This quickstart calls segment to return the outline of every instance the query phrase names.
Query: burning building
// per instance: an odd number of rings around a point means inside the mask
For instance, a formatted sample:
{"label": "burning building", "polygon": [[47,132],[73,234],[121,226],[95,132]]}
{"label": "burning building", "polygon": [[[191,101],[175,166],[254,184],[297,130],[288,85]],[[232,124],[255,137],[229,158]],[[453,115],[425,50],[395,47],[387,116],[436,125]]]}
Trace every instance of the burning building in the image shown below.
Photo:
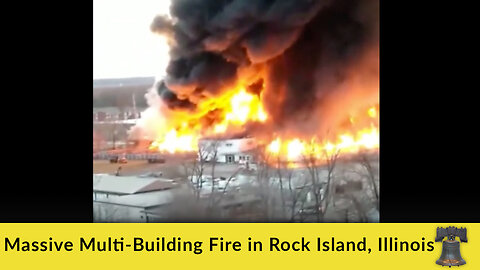
{"label": "burning building", "polygon": [[232,137],[219,139],[207,138],[203,138],[199,140],[199,150],[200,156],[204,152],[204,158],[206,161],[210,161],[214,160],[221,163],[250,163],[254,161],[255,155],[255,151],[257,147],[257,142],[255,138],[250,138],[241,136],[239,137]]}
{"label": "burning building", "polygon": [[[202,139],[220,135],[227,136],[241,132],[247,132],[256,138],[255,144],[265,145],[268,153],[289,160],[298,159],[302,156],[314,156],[319,158],[323,155],[340,151],[352,153],[367,149],[379,149],[379,81],[379,0],[261,0],[257,1],[237,0],[222,1],[214,0],[173,0],[171,6],[170,17],[158,16],[151,25],[152,31],[167,37],[170,44],[170,61],[165,78],[155,84],[146,97],[150,107],[142,114],[142,118],[131,131],[132,136],[152,138],[151,149],[172,153],[197,151]],[[221,149],[220,160],[227,162],[240,160],[240,151],[229,152],[227,144],[236,143],[226,141]]]}

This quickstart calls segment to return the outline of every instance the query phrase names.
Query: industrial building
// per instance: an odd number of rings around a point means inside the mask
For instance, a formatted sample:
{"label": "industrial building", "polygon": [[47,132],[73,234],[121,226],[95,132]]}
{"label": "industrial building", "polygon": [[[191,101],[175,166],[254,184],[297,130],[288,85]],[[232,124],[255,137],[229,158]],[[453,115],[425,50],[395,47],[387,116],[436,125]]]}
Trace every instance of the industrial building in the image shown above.
{"label": "industrial building", "polygon": [[207,162],[212,160],[215,155],[216,157],[216,161],[220,163],[250,163],[254,162],[255,155],[255,151],[257,148],[257,143],[254,138],[246,137],[239,137],[241,138],[215,139],[203,139],[199,141],[199,147],[206,157]]}
{"label": "industrial building", "polygon": [[93,175],[93,204],[94,222],[149,222],[146,213],[149,210],[167,205],[172,201],[177,184],[172,180],[160,178],[125,177],[102,174]]}

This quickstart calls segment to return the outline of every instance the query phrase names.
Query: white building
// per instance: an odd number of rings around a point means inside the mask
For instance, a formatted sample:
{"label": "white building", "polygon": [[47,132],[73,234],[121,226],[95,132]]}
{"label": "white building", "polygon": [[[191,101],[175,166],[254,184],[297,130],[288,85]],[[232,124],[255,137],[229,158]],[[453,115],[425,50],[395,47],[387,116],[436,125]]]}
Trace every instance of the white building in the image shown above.
{"label": "white building", "polygon": [[216,158],[217,162],[224,163],[239,163],[254,162],[254,152],[257,147],[256,139],[252,138],[243,137],[241,138],[219,139],[203,139],[199,141],[199,149],[201,150],[199,154],[202,153],[207,161],[211,161],[216,154]]}
{"label": "white building", "polygon": [[145,212],[151,209],[166,206],[173,200],[176,185],[172,180],[157,178],[123,177],[108,175],[94,175],[93,180],[93,210],[94,222],[148,222],[148,218]]}

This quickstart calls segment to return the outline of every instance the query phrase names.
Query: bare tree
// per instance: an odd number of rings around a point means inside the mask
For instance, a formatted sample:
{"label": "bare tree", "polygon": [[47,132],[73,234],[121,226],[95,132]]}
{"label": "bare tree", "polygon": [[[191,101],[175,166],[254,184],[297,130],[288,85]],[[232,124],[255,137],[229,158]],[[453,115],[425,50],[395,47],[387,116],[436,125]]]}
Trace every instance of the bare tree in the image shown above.
{"label": "bare tree", "polygon": [[271,155],[267,152],[265,147],[261,146],[256,149],[254,153],[255,159],[257,162],[256,178],[256,182],[258,185],[260,197],[262,204],[262,208],[264,212],[263,214],[267,220],[269,220],[270,214],[269,203],[270,197],[268,192],[269,190],[269,178],[270,168],[269,163]]}
{"label": "bare tree", "polygon": [[118,132],[117,128],[117,124],[115,120],[114,120],[111,125],[111,132],[110,130],[111,134],[112,142],[113,146],[112,144],[112,149],[116,149],[116,143]]}
{"label": "bare tree", "polygon": [[359,221],[362,222],[363,222],[367,221],[366,214],[365,216],[365,212],[362,208],[362,206],[361,204],[355,196],[351,194],[349,194],[348,197],[351,201],[359,217]]}
{"label": "bare tree", "polygon": [[223,191],[222,191],[218,201],[213,200],[215,204],[221,202],[219,201],[223,198],[227,191],[229,187],[229,185],[233,178],[240,172],[241,168],[239,168],[233,172],[229,178],[228,178],[224,188]]}
{"label": "bare tree", "polygon": [[303,171],[296,171],[296,169],[289,166],[281,166],[286,163],[282,162],[277,157],[277,172],[280,188],[281,200],[283,217],[288,218],[289,222],[294,222],[296,217],[298,213],[297,209],[298,203],[302,203],[304,205],[307,198],[307,194],[309,189],[308,178],[304,176]]}
{"label": "bare tree", "polygon": [[281,199],[283,217],[287,216],[286,215],[286,199],[284,193],[283,181],[282,174],[283,169],[282,167],[282,163],[280,157],[280,155],[277,155],[276,159],[276,171],[278,178],[280,189],[280,201]]}
{"label": "bare tree", "polygon": [[375,178],[375,171],[372,166],[366,153],[361,153],[360,156],[360,163],[365,169],[367,173],[367,178],[369,181],[374,193],[375,199],[375,204],[378,211],[379,207],[379,194]]}
{"label": "bare tree", "polygon": [[328,208],[330,202],[332,198],[331,197],[332,191],[331,193],[332,187],[333,175],[340,151],[341,150],[334,150],[331,154],[326,151],[324,151],[325,156],[327,164],[327,182],[325,188],[325,192],[324,197],[322,201],[322,219],[325,214]]}
{"label": "bare tree", "polygon": [[287,180],[290,200],[290,222],[294,222],[297,215],[297,213],[296,208],[299,201],[304,195],[305,186],[307,179],[303,178],[304,182],[300,187],[295,186],[292,182],[293,171],[292,170],[288,170],[287,176]]}
{"label": "bare tree", "polygon": [[[333,178],[333,174],[340,151],[339,149],[335,149],[331,152],[326,150],[322,150],[323,158],[322,160],[318,155],[319,152],[314,142],[312,142],[307,150],[307,154],[303,155],[303,162],[310,174],[311,184],[311,189],[315,202],[313,211],[316,215],[316,221],[319,222],[323,221],[326,212],[328,208],[331,197],[331,190]],[[326,166],[327,174],[325,184],[320,177],[319,170]]]}
{"label": "bare tree", "polygon": [[373,194],[373,198],[370,198],[378,211],[379,207],[379,192],[377,184],[377,176],[378,172],[372,164],[371,157],[369,157],[368,153],[364,152],[359,152],[354,160],[361,167],[348,171],[351,173],[357,174],[362,179],[367,179],[367,182],[371,189]]}
{"label": "bare tree", "polygon": [[[184,165],[186,175],[192,185],[192,187],[196,200],[199,201],[204,190],[204,182],[209,181],[211,185],[211,189],[205,202],[207,202],[205,212],[209,216],[214,215],[215,196],[217,195],[216,189],[215,172],[218,156],[218,149],[220,145],[219,140],[213,139],[214,140],[209,140],[199,144],[197,154],[197,158],[189,165]],[[207,177],[205,173],[208,169],[206,164],[211,164],[211,175]]]}
{"label": "bare tree", "polygon": [[218,147],[220,146],[220,142],[216,139],[214,139],[214,140],[210,142],[208,148],[208,152],[207,154],[211,163],[211,175],[212,181],[210,197],[210,207],[213,207],[214,203],[215,183],[215,169],[217,161]]}
{"label": "bare tree", "polygon": [[[367,221],[366,214],[366,206],[363,199],[363,193],[357,193],[356,191],[362,190],[361,182],[358,181],[358,178],[352,178],[351,173],[359,174],[355,171],[353,171],[344,169],[339,172],[336,172],[336,177],[342,180],[343,184],[341,185],[335,186],[335,194],[341,198],[345,199],[344,204],[347,200],[349,203],[341,208],[340,211],[345,211],[345,221],[349,221],[349,215],[356,214],[358,217],[358,222],[363,222]],[[336,207],[335,202],[332,206]],[[365,177],[360,175],[361,179]],[[337,212],[340,209],[336,209]]]}
{"label": "bare tree", "polygon": [[205,165],[207,161],[208,156],[208,152],[205,147],[199,145],[197,152],[197,158],[193,159],[192,163],[184,163],[183,165],[188,184],[189,184],[193,191],[195,198],[199,201],[201,193],[204,180],[204,175]]}

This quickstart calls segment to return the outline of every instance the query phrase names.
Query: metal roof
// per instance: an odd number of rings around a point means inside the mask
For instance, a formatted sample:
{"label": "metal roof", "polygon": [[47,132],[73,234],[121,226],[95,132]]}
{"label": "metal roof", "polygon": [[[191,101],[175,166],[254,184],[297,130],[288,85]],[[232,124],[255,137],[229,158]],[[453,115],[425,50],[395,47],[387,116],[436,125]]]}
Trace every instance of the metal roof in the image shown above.
{"label": "metal roof", "polygon": [[136,194],[119,196],[115,196],[105,197],[94,201],[94,203],[105,203],[126,206],[142,208],[148,208],[168,204],[172,202],[174,196],[173,194],[173,190],[164,190],[162,191],[156,191]]}
{"label": "metal roof", "polygon": [[134,194],[160,190],[169,189],[175,185],[172,180],[160,178],[142,178],[134,176],[124,176],[102,175],[93,175],[93,191],[100,192],[118,194]]}

